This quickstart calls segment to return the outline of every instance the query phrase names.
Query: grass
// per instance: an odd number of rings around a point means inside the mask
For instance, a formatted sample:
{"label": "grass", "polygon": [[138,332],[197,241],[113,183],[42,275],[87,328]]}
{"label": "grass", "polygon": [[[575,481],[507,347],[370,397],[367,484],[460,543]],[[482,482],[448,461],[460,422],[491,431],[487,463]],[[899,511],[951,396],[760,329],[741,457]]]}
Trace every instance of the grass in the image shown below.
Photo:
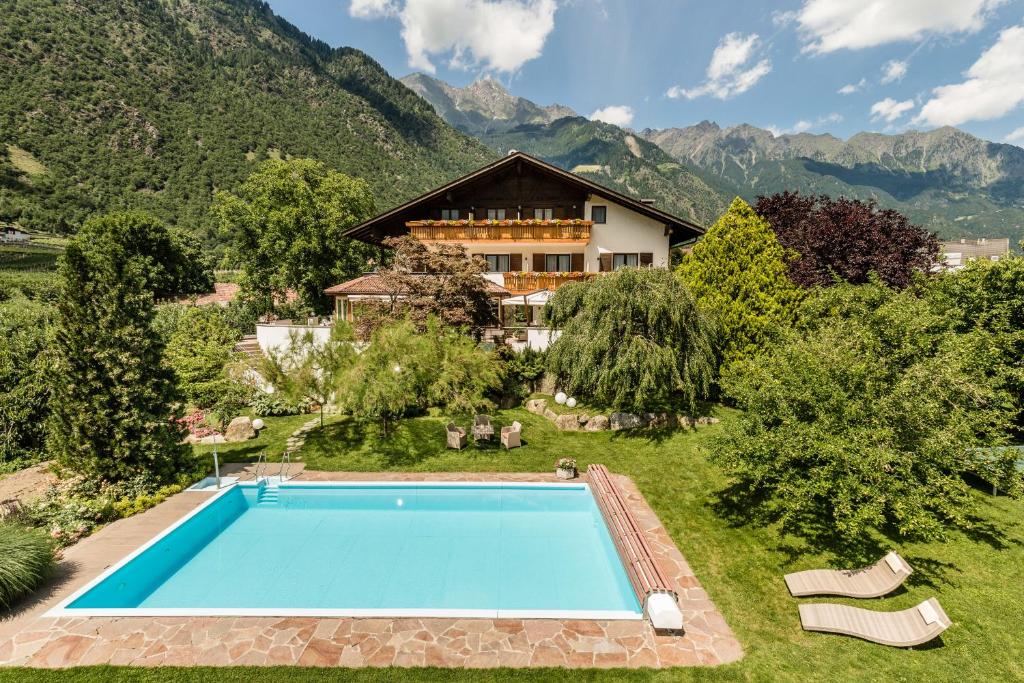
{"label": "grass", "polygon": [[[955,623],[937,643],[907,652],[843,637],[805,633],[800,629],[796,601],[788,595],[781,576],[785,572],[852,561],[829,550],[812,550],[798,539],[782,536],[775,529],[754,527],[720,495],[728,483],[717,467],[707,461],[711,438],[724,424],[668,433],[562,433],[544,418],[517,409],[495,413],[498,425],[523,422],[524,447],[508,453],[496,446],[470,447],[461,452],[445,450],[444,417],[423,417],[404,421],[384,440],[376,427],[336,416],[321,430],[312,431],[301,454],[309,468],[358,471],[547,471],[558,457],[575,456],[582,467],[594,461],[632,477],[652,505],[745,648],[746,656],[740,662],[720,668],[638,672],[533,670],[515,671],[426,670],[325,672],[305,669],[161,669],[155,672],[101,668],[73,670],[57,674],[30,672],[32,680],[88,681],[111,680],[166,681],[319,680],[331,677],[354,681],[594,681],[983,680],[1024,679],[1024,637],[1018,625],[1024,610],[1024,503],[977,492],[980,516],[972,533],[954,533],[944,542],[897,544],[897,548],[916,570],[902,590],[882,601],[839,601],[879,610],[901,610],[935,595]],[[290,418],[271,418],[275,434],[285,433]],[[864,550],[864,556],[885,550],[885,542]],[[715,413],[726,423],[734,413],[720,409]],[[252,452],[248,444],[232,447]],[[295,428],[308,418],[299,415]],[[280,437],[264,434],[268,442]]]}
{"label": "grass", "polygon": [[[289,436],[302,425],[318,415],[309,414],[274,417],[264,417],[265,426],[255,439],[242,442],[218,444],[216,448],[221,463],[230,462],[251,462],[256,460],[261,452],[265,451],[269,462],[279,462]],[[193,445],[193,452],[200,457],[209,457],[215,449],[213,445],[197,445]]]}
{"label": "grass", "polygon": [[30,529],[10,522],[0,523],[0,609],[8,608],[37,587],[51,574],[55,564],[53,545],[43,532],[35,529]]}

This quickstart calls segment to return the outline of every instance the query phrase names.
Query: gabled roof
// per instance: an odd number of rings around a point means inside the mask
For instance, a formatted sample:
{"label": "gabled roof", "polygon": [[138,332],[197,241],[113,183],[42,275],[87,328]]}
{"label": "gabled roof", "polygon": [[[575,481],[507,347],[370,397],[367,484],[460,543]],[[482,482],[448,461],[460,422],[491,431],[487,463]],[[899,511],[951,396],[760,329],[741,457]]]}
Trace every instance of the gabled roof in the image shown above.
{"label": "gabled roof", "polygon": [[[329,296],[346,295],[384,295],[392,293],[379,273],[368,273],[356,278],[325,289],[324,293]],[[485,278],[485,283],[488,295],[492,297],[503,297],[511,295],[509,290]]]}
{"label": "gabled roof", "polygon": [[444,196],[453,189],[501,170],[518,162],[524,162],[543,172],[558,178],[592,194],[598,195],[666,225],[670,231],[672,245],[684,242],[704,234],[705,229],[697,224],[659,209],[652,205],[633,198],[541,160],[523,152],[515,151],[489,164],[364,222],[352,228],[345,233],[349,237],[377,244],[382,243],[375,231],[397,216],[422,204]]}

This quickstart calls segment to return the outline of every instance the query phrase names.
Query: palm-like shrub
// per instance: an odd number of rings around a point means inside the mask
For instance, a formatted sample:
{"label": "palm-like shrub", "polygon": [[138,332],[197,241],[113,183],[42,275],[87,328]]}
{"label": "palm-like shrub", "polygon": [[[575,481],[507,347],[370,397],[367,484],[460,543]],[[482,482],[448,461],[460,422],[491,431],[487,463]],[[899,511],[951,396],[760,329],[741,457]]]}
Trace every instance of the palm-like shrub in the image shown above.
{"label": "palm-like shrub", "polygon": [[0,523],[0,609],[8,609],[19,599],[33,590],[50,575],[55,563],[53,547],[50,541],[43,532],[10,523]]}

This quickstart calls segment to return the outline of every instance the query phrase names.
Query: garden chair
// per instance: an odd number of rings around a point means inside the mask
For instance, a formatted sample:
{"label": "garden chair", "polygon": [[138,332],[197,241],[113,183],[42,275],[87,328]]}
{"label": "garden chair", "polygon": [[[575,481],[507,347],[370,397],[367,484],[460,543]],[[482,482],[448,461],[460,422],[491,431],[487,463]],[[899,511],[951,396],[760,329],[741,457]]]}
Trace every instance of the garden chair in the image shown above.
{"label": "garden chair", "polygon": [[795,598],[814,595],[835,595],[854,598],[875,598],[888,594],[900,586],[913,570],[896,552],[890,552],[873,565],[861,569],[847,570],[816,569],[787,574],[784,578],[790,592]]}
{"label": "garden chair", "polygon": [[951,621],[934,597],[914,607],[899,612],[880,612],[839,604],[802,604],[798,606],[803,630],[834,633],[856,637],[876,643],[897,647],[913,647],[933,640],[951,625]]}
{"label": "garden chair", "polygon": [[521,425],[518,421],[514,421],[511,426],[502,427],[500,433],[501,445],[505,446],[507,450],[515,448],[521,447]]}
{"label": "garden chair", "polygon": [[467,442],[466,429],[458,427],[453,423],[449,422],[446,427],[447,439],[447,447],[459,450],[467,446]]}

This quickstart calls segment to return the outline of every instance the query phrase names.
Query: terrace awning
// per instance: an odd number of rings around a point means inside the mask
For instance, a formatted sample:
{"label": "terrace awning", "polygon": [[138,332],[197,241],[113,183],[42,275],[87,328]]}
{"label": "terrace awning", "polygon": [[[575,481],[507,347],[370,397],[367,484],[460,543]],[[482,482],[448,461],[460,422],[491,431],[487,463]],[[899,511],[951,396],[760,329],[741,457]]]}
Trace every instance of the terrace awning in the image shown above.
{"label": "terrace awning", "polygon": [[507,306],[521,306],[525,305],[532,306],[544,306],[554,294],[551,290],[542,289],[531,293],[523,295],[515,295],[502,300],[502,305]]}

